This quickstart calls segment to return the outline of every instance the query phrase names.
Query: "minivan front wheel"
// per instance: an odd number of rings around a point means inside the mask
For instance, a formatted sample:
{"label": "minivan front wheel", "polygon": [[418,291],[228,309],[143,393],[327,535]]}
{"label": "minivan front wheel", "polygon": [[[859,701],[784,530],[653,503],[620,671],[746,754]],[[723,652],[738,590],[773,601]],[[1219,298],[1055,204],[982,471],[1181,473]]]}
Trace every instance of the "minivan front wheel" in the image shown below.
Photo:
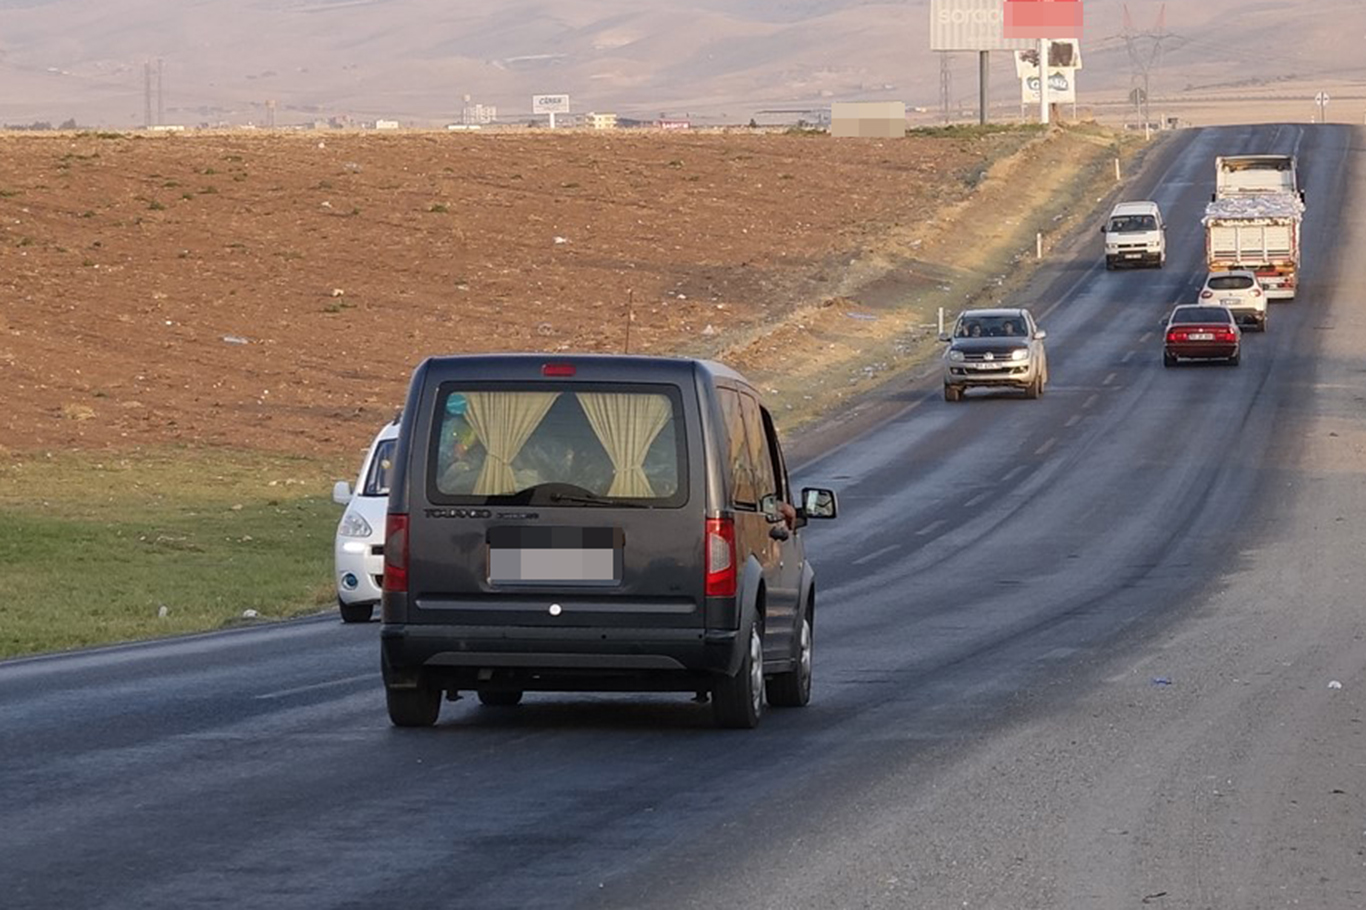
{"label": "minivan front wheel", "polygon": [[810,608],[803,614],[798,632],[798,649],[796,657],[796,665],[792,671],[774,675],[769,679],[766,691],[768,703],[776,707],[802,707],[809,703],[811,690],[812,674],[813,632]]}
{"label": "minivan front wheel", "polygon": [[764,702],[763,647],[759,624],[752,623],[749,629],[748,645],[740,666],[736,674],[717,683],[713,691],[714,719],[718,726],[739,729],[751,729],[757,726],[762,715]]}

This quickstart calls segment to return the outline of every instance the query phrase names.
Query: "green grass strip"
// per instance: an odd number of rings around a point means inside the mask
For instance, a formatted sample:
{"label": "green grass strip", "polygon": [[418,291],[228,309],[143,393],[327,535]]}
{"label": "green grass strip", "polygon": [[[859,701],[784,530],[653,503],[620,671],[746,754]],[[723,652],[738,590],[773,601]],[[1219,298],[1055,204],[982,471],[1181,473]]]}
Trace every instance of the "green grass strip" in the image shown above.
{"label": "green grass strip", "polygon": [[258,622],[315,612],[332,602],[332,539],[341,510],[328,496],[332,479],[350,476],[354,469],[320,461],[214,450],[185,450],[110,457],[84,454],[8,458],[0,470],[0,658],[216,629],[244,622],[243,611],[256,610]]}

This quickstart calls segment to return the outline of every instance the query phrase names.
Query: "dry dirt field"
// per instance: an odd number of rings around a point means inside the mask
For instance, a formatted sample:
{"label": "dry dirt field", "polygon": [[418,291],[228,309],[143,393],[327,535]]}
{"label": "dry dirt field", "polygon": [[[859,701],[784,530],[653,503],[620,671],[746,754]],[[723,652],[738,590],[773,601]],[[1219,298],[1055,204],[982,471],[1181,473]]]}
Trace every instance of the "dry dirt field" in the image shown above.
{"label": "dry dirt field", "polygon": [[[1031,154],[1058,154],[1075,164],[1109,141],[1092,136],[1039,141],[1029,132],[835,141],[824,135],[504,133],[241,132],[158,134],[0,134],[0,430],[0,455],[53,449],[132,450],[170,445],[219,446],[304,455],[353,454],[401,403],[412,367],[427,354],[519,350],[678,353],[719,356],[768,380],[785,374],[784,362],[809,350],[859,349],[838,333],[865,331],[876,317],[864,311],[919,283],[949,291],[954,250],[968,257],[975,241],[934,229],[993,185],[987,170]],[[912,255],[933,249],[938,263],[911,269]]]}

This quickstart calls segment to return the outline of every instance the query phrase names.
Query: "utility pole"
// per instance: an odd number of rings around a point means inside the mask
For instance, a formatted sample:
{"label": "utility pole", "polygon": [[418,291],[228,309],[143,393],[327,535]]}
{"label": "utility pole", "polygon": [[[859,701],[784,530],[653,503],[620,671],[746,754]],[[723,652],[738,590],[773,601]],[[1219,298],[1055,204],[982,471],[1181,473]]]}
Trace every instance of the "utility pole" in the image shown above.
{"label": "utility pole", "polygon": [[951,116],[951,101],[952,95],[951,91],[952,77],[948,52],[940,52],[940,103],[943,120],[946,124],[950,122]]}
{"label": "utility pole", "polygon": [[152,85],[151,64],[150,60],[144,60],[144,127],[149,129],[153,125],[152,118]]}
{"label": "utility pole", "polygon": [[1051,40],[1042,38],[1038,41],[1039,67],[1040,105],[1040,123],[1046,125],[1050,123],[1048,72],[1048,66],[1051,54]]}
{"label": "utility pole", "polygon": [[990,75],[990,62],[989,51],[979,51],[979,124],[985,126],[988,122],[989,91]]}
{"label": "utility pole", "polygon": [[1136,115],[1141,116],[1147,131],[1151,122],[1149,101],[1151,74],[1160,66],[1165,43],[1184,43],[1180,38],[1167,31],[1165,21],[1165,2],[1160,8],[1154,29],[1143,31],[1137,29],[1126,3],[1123,8],[1123,35],[1131,65],[1131,83],[1130,96]]}
{"label": "utility pole", "polygon": [[156,90],[157,112],[156,125],[160,126],[165,125],[164,112],[163,77],[163,60],[158,57],[156,67]]}

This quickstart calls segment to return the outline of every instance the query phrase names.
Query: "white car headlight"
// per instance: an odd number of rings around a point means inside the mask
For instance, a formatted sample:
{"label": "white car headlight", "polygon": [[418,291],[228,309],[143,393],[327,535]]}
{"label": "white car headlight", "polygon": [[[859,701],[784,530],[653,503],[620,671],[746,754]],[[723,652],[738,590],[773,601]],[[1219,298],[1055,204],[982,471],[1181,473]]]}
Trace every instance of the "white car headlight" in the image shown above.
{"label": "white car headlight", "polygon": [[951,349],[948,353],[948,359],[952,362],[961,362],[965,360],[965,355],[961,350]]}
{"label": "white car headlight", "polygon": [[1028,348],[1019,348],[1012,351],[1010,357],[1011,361],[1021,361],[1029,359],[1030,354]]}
{"label": "white car headlight", "polygon": [[338,535],[345,537],[368,537],[372,535],[373,529],[363,517],[354,511],[347,511],[343,517],[338,528]]}

